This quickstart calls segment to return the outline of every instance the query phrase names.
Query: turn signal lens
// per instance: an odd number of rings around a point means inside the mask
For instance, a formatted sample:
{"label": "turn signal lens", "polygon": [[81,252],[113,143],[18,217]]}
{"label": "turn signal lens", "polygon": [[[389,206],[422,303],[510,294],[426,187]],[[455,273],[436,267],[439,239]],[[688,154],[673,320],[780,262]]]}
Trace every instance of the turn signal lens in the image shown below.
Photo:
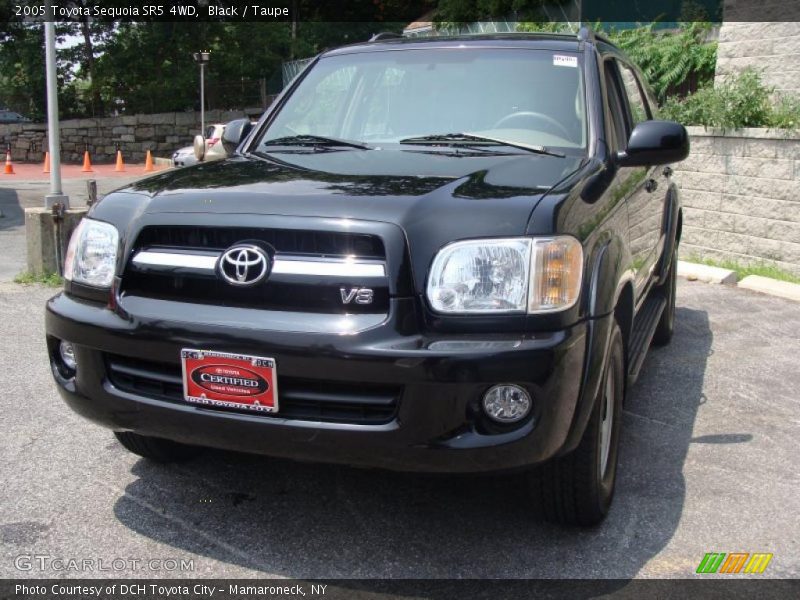
{"label": "turn signal lens", "polygon": [[531,280],[528,305],[528,313],[552,312],[569,308],[577,302],[580,292],[583,267],[582,246],[577,239],[567,236],[548,239],[535,239],[532,257]]}

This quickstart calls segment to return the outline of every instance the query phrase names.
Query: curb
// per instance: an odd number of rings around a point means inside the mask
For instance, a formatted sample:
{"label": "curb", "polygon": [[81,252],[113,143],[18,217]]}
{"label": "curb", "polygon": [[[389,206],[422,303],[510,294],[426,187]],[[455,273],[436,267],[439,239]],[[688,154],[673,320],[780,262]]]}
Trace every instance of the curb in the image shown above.
{"label": "curb", "polygon": [[707,283],[728,284],[740,288],[790,300],[800,302],[800,284],[792,283],[755,275],[749,275],[737,283],[738,277],[734,271],[722,268],[682,261],[678,261],[678,276],[691,281],[699,281]]}
{"label": "curb", "polygon": [[738,278],[735,272],[731,270],[683,261],[678,261],[678,276],[683,277],[691,281],[700,281],[708,283],[725,284],[735,284]]}
{"label": "curb", "polygon": [[738,287],[795,301],[800,302],[800,284],[792,283],[755,275],[751,275],[746,277],[738,283]]}

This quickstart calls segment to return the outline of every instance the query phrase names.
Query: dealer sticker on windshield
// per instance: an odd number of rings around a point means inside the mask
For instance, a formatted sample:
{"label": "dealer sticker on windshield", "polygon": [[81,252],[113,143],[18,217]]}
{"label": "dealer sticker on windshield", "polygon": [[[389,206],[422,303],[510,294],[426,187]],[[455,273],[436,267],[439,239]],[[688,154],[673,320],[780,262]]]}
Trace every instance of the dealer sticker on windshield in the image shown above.
{"label": "dealer sticker on windshield", "polygon": [[578,67],[578,61],[577,56],[571,55],[557,55],[557,54],[553,56],[553,66]]}
{"label": "dealer sticker on windshield", "polygon": [[275,359],[254,356],[193,349],[181,349],[184,397],[187,402],[223,408],[248,410],[273,413],[278,411],[277,379]]}

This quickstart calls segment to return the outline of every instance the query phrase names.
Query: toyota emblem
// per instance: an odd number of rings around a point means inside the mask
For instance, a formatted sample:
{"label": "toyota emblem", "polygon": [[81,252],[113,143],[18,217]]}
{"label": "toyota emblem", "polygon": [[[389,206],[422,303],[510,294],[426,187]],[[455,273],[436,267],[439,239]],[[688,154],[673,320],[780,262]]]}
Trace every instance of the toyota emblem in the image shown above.
{"label": "toyota emblem", "polygon": [[220,275],[227,283],[237,286],[250,286],[256,284],[265,279],[271,269],[271,258],[263,249],[255,245],[247,244],[237,244],[225,251],[218,260],[218,271]]}

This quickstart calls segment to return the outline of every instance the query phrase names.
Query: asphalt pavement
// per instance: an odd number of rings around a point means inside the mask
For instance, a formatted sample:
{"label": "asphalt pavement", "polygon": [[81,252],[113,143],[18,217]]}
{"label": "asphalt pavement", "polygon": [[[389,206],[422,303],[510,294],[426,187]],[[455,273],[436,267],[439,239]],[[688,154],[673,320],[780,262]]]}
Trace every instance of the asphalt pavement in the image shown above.
{"label": "asphalt pavement", "polygon": [[[797,462],[800,331],[800,309],[795,303],[725,286],[679,282],[676,333],[671,346],[651,350],[638,383],[632,388],[624,414],[618,486],[614,506],[604,525],[588,530],[562,528],[535,520],[518,478],[419,476],[311,464],[214,451],[186,464],[159,466],[124,452],[109,432],[72,414],[59,398],[49,372],[43,338],[43,305],[54,289],[0,282],[0,416],[3,434],[0,438],[0,577],[239,577],[568,578],[691,578],[706,552],[767,552],[775,555],[762,577],[799,577],[800,483]],[[72,558],[106,571],[64,570]]]}

